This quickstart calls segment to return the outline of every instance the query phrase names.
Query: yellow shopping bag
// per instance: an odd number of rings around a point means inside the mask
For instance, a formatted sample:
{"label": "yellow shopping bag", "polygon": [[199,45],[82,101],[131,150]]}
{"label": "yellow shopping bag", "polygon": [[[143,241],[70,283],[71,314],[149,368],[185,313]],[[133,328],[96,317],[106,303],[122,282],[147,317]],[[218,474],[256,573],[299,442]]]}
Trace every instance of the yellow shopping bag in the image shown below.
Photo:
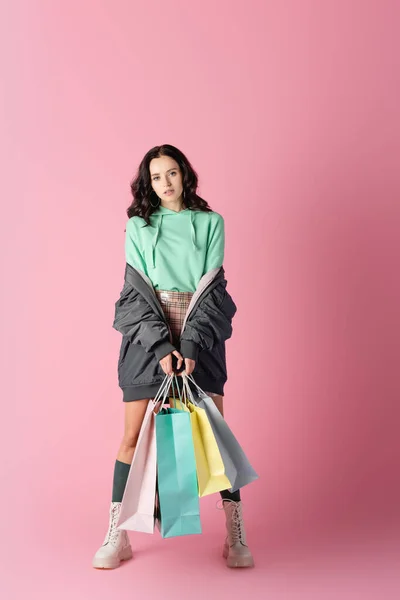
{"label": "yellow shopping bag", "polygon": [[169,399],[169,403],[171,407],[176,409],[185,411],[186,412],[190,412],[188,406],[187,407],[188,402],[182,401],[174,397],[170,397]]}
{"label": "yellow shopping bag", "polygon": [[174,404],[174,408],[190,412],[190,417],[195,453],[197,477],[200,497],[212,494],[232,487],[231,483],[226,475],[223,461],[212,429],[205,410],[196,406],[185,397],[182,401],[175,398],[170,400]]}

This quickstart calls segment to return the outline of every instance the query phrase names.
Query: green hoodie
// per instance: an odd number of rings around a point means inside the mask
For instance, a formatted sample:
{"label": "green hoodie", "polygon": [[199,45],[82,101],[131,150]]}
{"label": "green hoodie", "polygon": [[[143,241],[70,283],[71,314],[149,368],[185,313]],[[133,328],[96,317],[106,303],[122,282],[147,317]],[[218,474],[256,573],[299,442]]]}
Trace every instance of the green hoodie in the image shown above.
{"label": "green hoodie", "polygon": [[126,260],[131,266],[145,273],[151,281],[155,289],[175,291],[195,291],[202,276],[213,268],[222,266],[224,258],[224,220],[220,213],[186,209],[179,212],[160,206],[150,217],[151,226],[147,226],[143,218],[136,216],[132,217],[127,221],[125,246]]}

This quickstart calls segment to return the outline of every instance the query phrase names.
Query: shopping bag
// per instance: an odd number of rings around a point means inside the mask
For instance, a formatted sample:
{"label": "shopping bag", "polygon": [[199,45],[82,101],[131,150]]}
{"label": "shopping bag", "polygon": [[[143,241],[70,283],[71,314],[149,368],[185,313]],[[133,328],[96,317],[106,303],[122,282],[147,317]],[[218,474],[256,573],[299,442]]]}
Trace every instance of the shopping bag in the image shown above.
{"label": "shopping bag", "polygon": [[178,409],[170,408],[162,408],[155,417],[156,431],[157,461],[157,479],[161,534],[164,538],[194,534],[201,534],[201,528],[197,480],[194,448],[189,413]]}
{"label": "shopping bag", "polygon": [[223,417],[210,397],[198,386],[192,376],[187,377],[196,387],[196,393],[191,392],[191,401],[199,407],[205,410],[219,448],[225,468],[225,472],[231,484],[230,492],[233,492],[258,479],[258,475],[251,465],[239,443]]}
{"label": "shopping bag", "polygon": [[172,397],[169,399],[170,405],[170,407],[190,413],[189,409],[186,402],[181,399],[177,399],[177,398]]}
{"label": "shopping bag", "polygon": [[185,401],[175,401],[176,408],[182,408],[190,412],[190,416],[196,463],[196,468],[199,491],[201,497],[224,490],[231,487],[231,483],[226,475],[224,465],[218,445],[210,423],[205,410],[195,405],[187,399],[187,393],[191,391],[186,388],[187,384],[185,379],[184,387]]}
{"label": "shopping bag", "polygon": [[[154,411],[157,404],[157,397],[149,402],[144,416],[127,481],[121,505],[121,510],[117,524],[118,528],[148,533],[154,533],[154,514],[156,483],[156,445]],[[158,392],[160,396],[166,382],[166,377]]]}

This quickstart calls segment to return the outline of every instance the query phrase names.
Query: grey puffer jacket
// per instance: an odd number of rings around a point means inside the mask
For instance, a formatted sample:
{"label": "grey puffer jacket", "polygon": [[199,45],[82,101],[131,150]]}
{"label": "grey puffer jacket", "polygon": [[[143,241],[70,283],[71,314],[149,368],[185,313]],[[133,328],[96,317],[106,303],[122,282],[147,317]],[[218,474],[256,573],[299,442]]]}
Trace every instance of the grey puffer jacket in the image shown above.
{"label": "grey puffer jacket", "polygon": [[193,377],[202,389],[222,395],[227,378],[225,342],[232,334],[232,319],[238,309],[226,288],[227,284],[223,267],[214,269],[205,274],[201,279],[189,305],[183,325],[178,348],[172,345],[170,331],[160,303],[149,278],[142,272],[126,263],[124,286],[115,305],[115,315],[113,327],[123,335],[118,362],[118,383],[123,392],[123,402],[155,397],[165,375],[158,361],[175,349],[180,351],[184,358],[190,358],[196,361]]}

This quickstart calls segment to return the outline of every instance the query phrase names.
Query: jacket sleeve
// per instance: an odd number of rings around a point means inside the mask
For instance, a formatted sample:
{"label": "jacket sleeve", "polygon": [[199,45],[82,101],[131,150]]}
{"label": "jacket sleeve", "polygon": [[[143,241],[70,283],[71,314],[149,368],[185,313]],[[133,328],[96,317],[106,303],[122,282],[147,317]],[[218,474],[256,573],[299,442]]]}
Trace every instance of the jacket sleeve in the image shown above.
{"label": "jacket sleeve", "polygon": [[115,316],[113,324],[113,328],[120,332],[124,336],[128,337],[131,343],[142,345],[146,352],[154,352],[158,361],[168,354],[176,349],[169,341],[169,332],[166,324],[153,310],[143,296],[132,287],[130,283],[125,282],[119,298],[115,304]]}
{"label": "jacket sleeve", "polygon": [[204,349],[211,350],[215,344],[226,340],[230,338],[232,334],[232,320],[237,310],[237,308],[232,298],[226,289],[227,281],[222,281],[203,298],[189,317],[181,336],[181,352],[184,358],[189,358],[197,361],[199,351]]}

